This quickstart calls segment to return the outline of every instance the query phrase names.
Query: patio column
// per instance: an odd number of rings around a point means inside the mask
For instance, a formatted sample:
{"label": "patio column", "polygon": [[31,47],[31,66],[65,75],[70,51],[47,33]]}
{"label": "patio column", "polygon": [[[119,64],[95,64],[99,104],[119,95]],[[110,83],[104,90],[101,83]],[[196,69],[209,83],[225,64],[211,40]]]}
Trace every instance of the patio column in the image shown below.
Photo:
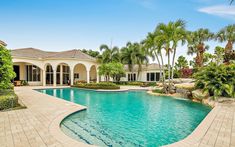
{"label": "patio column", "polygon": [[56,86],[56,70],[53,70],[53,86]]}
{"label": "patio column", "polygon": [[90,83],[90,72],[91,71],[87,70],[87,83]]}
{"label": "patio column", "polygon": [[71,68],[70,73],[70,85],[73,85],[74,83],[74,72]]}
{"label": "patio column", "polygon": [[43,75],[42,78],[43,86],[46,86],[46,70],[42,70]]}
{"label": "patio column", "polygon": [[62,87],[63,83],[63,65],[60,65],[60,84]]}

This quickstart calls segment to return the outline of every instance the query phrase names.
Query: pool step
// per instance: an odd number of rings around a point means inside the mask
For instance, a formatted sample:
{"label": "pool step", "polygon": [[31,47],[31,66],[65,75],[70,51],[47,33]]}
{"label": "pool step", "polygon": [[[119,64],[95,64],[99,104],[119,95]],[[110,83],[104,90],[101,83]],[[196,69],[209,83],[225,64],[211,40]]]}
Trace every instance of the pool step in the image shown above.
{"label": "pool step", "polygon": [[[95,124],[99,122],[85,123],[87,122],[69,120],[69,124],[68,122],[66,122],[66,126],[70,128],[72,133],[78,136],[79,139],[86,143],[93,144],[101,146],[113,146],[117,147],[122,146],[140,146],[140,145],[125,139],[125,138],[117,134],[115,134],[115,140],[112,140],[112,136],[110,136],[108,132],[103,130],[98,127],[100,125],[89,125],[91,124]],[[72,127],[73,129],[73,130],[71,129]]]}
{"label": "pool step", "polygon": [[[123,146],[131,146],[140,147],[142,146],[138,143],[136,143],[124,137],[117,133],[112,132],[113,136],[110,135],[111,130],[108,130],[106,127],[106,130],[101,129],[99,126],[101,126],[100,122],[92,120],[93,121],[89,122],[90,126],[91,127],[101,133],[106,136],[112,140],[112,138],[114,138],[116,139],[112,141],[114,141],[120,145]],[[97,125],[92,125],[92,124],[96,124]]]}
{"label": "pool step", "polygon": [[67,121],[66,124],[63,124],[65,127],[71,131],[71,133],[73,133],[76,138],[77,139],[78,139],[83,142],[89,144],[99,144],[101,146],[108,146],[105,143],[98,139],[99,138],[94,137],[95,135],[86,128],[84,128],[80,126],[78,127],[79,126],[75,123],[71,121]]}

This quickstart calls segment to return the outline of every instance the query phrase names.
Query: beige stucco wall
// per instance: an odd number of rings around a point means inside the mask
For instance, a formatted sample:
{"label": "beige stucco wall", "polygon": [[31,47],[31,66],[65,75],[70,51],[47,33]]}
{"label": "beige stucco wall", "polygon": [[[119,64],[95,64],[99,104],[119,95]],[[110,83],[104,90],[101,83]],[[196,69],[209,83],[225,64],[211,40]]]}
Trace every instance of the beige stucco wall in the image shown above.
{"label": "beige stucco wall", "polygon": [[77,64],[74,68],[74,73],[79,73],[79,78],[74,80],[77,80],[82,81],[80,80],[85,81],[87,80],[87,72],[86,67],[82,64]]}
{"label": "beige stucco wall", "polygon": [[[30,85],[42,85],[44,81],[45,84],[45,77],[43,77],[43,72],[46,71],[46,67],[49,63],[52,66],[53,70],[57,71],[56,70],[58,65],[64,64],[68,65],[70,69],[70,73],[76,73],[76,72],[80,74],[80,76],[79,80],[82,80],[87,81],[87,71],[90,71],[91,67],[94,66],[94,70],[91,71],[89,77],[92,77],[96,76],[96,72],[94,73],[93,73],[98,67],[98,63],[94,61],[81,61],[77,59],[50,59],[46,60],[38,59],[22,58],[16,57],[13,56],[13,63],[20,66],[20,80],[26,80],[26,70],[25,65],[29,64],[38,66],[41,70],[41,81],[39,82],[29,82]],[[76,68],[78,64],[78,67],[82,67],[80,68],[82,69]],[[70,78],[72,78],[74,76],[70,74],[71,75]]]}

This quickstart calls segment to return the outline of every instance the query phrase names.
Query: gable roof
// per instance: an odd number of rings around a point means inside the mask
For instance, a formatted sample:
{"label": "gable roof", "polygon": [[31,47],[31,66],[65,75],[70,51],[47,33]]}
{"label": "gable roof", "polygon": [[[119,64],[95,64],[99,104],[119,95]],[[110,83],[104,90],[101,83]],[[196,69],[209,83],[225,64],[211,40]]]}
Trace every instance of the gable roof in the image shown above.
{"label": "gable roof", "polygon": [[88,55],[84,53],[79,50],[73,49],[75,50],[71,50],[59,52],[52,52],[44,51],[39,49],[31,48],[20,48],[22,49],[17,49],[11,50],[11,52],[12,56],[17,57],[33,58],[38,59],[54,59],[58,58],[67,59],[74,59],[85,60],[96,61],[96,59],[95,58]]}

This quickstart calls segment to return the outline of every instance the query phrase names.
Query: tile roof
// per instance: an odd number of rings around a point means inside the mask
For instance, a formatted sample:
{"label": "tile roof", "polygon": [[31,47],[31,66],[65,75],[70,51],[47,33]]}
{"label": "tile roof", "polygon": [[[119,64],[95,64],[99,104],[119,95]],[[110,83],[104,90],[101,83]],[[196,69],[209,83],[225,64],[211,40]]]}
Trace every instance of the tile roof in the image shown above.
{"label": "tile roof", "polygon": [[[142,71],[146,71],[145,70],[147,71],[152,70],[156,70],[160,69],[159,64],[153,63],[149,64],[146,64],[148,65],[144,64],[142,66]],[[138,70],[138,65],[134,65],[133,70],[135,72],[139,71]],[[128,70],[129,72],[128,65],[125,65],[124,68],[127,72]]]}
{"label": "tile roof", "polygon": [[40,59],[54,59],[59,58],[70,59],[74,59],[87,60],[96,61],[96,59],[84,53],[79,50],[73,49],[75,50],[71,50],[59,52],[49,52],[38,49],[32,48],[24,48],[20,49],[16,49],[12,50],[11,51],[12,56],[19,57],[33,58]]}

